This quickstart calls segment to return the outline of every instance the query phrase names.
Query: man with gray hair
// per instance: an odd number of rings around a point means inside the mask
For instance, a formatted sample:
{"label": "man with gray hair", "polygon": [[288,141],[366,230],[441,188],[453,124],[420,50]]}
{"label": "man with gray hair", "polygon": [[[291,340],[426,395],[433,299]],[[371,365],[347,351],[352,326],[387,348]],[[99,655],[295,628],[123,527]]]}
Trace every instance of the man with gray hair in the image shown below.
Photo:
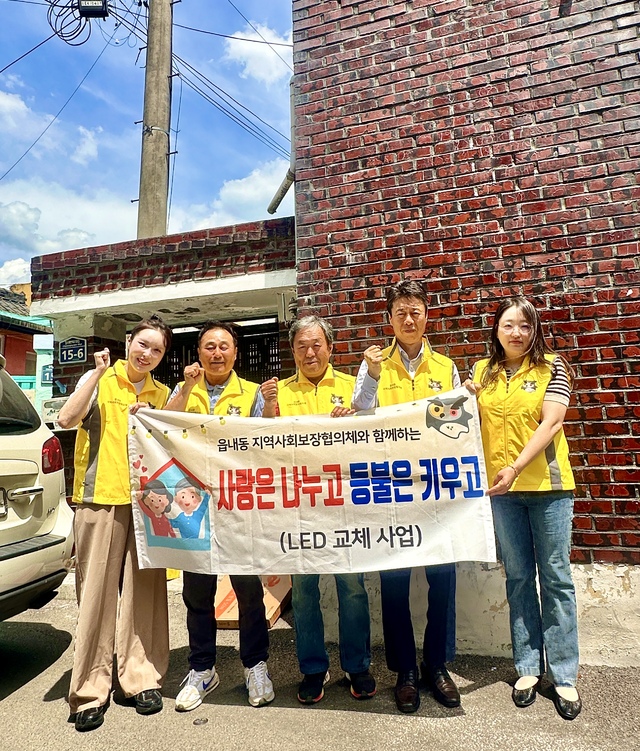
{"label": "man with gray hair", "polygon": [[[263,383],[261,389],[265,401],[263,417],[322,414],[339,417],[354,413],[350,407],[355,383],[355,377],[335,370],[330,364],[333,345],[333,329],[328,322],[317,316],[307,316],[294,322],[288,335],[297,369],[296,375],[282,381],[272,379]],[[370,648],[370,622],[368,600],[363,574],[335,574],[339,607],[339,636],[341,665],[350,683],[351,694],[357,699],[371,698],[376,692],[376,681],[369,671],[371,657]],[[324,642],[324,625],[320,605],[319,574],[292,576],[292,596],[296,633],[296,646],[300,669],[304,676],[297,692],[300,703],[313,704],[324,698],[324,686],[329,680],[329,659]]]}

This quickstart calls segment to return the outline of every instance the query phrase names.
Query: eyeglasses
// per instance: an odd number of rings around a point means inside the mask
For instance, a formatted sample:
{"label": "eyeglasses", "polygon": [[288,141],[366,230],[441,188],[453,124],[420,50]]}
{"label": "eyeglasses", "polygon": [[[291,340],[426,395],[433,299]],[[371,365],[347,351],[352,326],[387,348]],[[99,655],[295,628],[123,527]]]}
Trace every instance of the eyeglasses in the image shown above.
{"label": "eyeglasses", "polygon": [[512,333],[517,328],[522,335],[527,336],[531,334],[533,329],[531,325],[525,323],[521,325],[517,324],[505,323],[507,324],[500,324],[499,327],[501,330],[508,334]]}

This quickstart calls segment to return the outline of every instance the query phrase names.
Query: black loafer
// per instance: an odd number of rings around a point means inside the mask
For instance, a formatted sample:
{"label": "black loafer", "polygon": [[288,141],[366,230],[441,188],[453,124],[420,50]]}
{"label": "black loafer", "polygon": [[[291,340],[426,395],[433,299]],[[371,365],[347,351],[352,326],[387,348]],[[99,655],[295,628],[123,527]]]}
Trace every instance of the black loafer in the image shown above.
{"label": "black loafer", "polygon": [[532,705],[536,699],[538,684],[538,682],[532,686],[524,689],[517,689],[514,687],[512,691],[512,699],[516,707],[522,708]]}
{"label": "black loafer", "polygon": [[575,701],[570,701],[560,696],[554,688],[553,695],[553,701],[559,715],[564,719],[569,720],[573,720],[580,714],[582,707],[582,702],[580,698]]}
{"label": "black loafer", "polygon": [[162,710],[163,706],[163,701],[161,693],[158,689],[149,689],[141,692],[133,697],[135,702],[136,712],[143,715],[148,715],[156,713]]}
{"label": "black loafer", "polygon": [[460,706],[461,700],[459,691],[455,683],[444,665],[436,668],[431,668],[423,662],[421,666],[423,679],[428,688],[430,688],[435,699],[444,706],[448,708],[454,708]]}
{"label": "black loafer", "polygon": [[394,695],[397,707],[401,712],[410,713],[417,711],[420,705],[418,673],[417,668],[413,670],[399,673],[394,691]]}
{"label": "black loafer", "polygon": [[104,721],[104,715],[106,707],[104,705],[99,707],[95,707],[79,711],[75,715],[74,723],[76,731],[83,732],[95,729],[102,725]]}

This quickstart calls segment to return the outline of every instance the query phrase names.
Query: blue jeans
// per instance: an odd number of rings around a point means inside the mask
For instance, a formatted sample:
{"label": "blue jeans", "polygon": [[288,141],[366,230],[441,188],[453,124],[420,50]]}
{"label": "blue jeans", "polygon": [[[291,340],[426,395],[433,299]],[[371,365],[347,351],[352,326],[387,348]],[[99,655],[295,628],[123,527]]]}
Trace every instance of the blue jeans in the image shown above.
{"label": "blue jeans", "polygon": [[[506,586],[510,612],[510,624],[515,667],[519,676],[542,675],[545,669],[545,651],[548,677],[555,686],[576,686],[579,662],[576,599],[570,568],[570,553],[573,510],[573,494],[569,491],[553,492],[514,492],[492,498],[494,522],[506,574]],[[536,587],[536,572],[540,583],[540,599]]]}
{"label": "blue jeans", "polygon": [[[370,623],[368,599],[363,574],[336,574],[335,579],[337,588],[339,611],[339,643],[341,667],[345,672],[358,673],[369,669],[371,657],[370,648]],[[296,634],[296,647],[300,670],[304,674],[320,673],[329,669],[329,659],[324,642],[324,625],[320,604],[319,575],[292,575],[292,597]]]}

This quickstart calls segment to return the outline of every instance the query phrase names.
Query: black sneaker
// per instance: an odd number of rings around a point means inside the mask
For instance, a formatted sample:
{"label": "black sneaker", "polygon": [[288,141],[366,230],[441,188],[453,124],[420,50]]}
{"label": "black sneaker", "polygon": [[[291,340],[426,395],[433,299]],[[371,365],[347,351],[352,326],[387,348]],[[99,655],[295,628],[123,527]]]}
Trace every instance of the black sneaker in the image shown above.
{"label": "black sneaker", "polygon": [[347,678],[350,682],[350,691],[352,696],[357,699],[362,700],[372,698],[377,692],[375,679],[368,670],[362,672],[350,674],[346,673]]}
{"label": "black sneaker", "polygon": [[313,704],[318,702],[324,697],[324,686],[330,679],[329,671],[318,673],[306,674],[300,684],[297,696],[298,700],[304,704]]}
{"label": "black sneaker", "polygon": [[135,703],[136,713],[143,715],[149,715],[161,711],[163,707],[162,695],[158,689],[148,689],[136,694],[133,698]]}

